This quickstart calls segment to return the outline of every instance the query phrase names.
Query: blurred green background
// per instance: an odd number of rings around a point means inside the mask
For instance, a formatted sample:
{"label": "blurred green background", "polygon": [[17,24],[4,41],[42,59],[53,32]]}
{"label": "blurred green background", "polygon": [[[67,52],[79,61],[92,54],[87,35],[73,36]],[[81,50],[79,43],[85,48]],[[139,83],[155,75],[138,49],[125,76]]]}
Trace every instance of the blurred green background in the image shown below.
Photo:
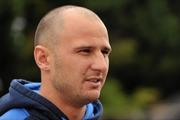
{"label": "blurred green background", "polygon": [[[104,114],[103,119],[112,120],[158,120],[158,116],[164,115],[173,116],[170,112],[162,111],[162,104],[168,110],[175,110],[168,108],[179,101],[178,97],[180,92],[180,74],[178,73],[180,70],[180,33],[180,1],[176,0],[96,0],[26,0],[13,0],[9,1],[5,0],[0,0],[0,96],[7,92],[11,80],[15,78],[22,78],[34,81],[40,81],[40,76],[39,71],[35,64],[33,57],[33,39],[35,30],[38,23],[42,16],[50,10],[56,7],[68,4],[78,5],[86,7],[97,13],[104,22],[108,29],[110,40],[113,50],[112,54],[110,56],[110,69],[106,84],[102,92],[101,98],[100,98],[104,106]],[[177,114],[180,113],[177,109]]]}

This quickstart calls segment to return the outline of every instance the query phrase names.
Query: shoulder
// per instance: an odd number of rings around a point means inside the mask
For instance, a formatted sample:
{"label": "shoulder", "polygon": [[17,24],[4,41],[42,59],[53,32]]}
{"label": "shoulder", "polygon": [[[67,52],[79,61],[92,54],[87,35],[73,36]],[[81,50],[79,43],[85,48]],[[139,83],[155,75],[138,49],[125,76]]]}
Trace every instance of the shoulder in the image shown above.
{"label": "shoulder", "polygon": [[8,111],[1,116],[0,115],[0,120],[18,120],[16,119],[21,120],[25,120],[26,117],[30,115],[29,114],[24,108],[16,108],[12,109]]}

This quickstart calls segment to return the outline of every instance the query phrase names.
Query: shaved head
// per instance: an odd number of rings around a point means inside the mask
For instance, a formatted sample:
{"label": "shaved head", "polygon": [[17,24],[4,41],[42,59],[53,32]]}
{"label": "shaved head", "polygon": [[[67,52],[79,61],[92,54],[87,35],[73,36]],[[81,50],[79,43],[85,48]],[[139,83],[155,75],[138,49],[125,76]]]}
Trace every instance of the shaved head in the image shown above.
{"label": "shaved head", "polygon": [[[37,28],[36,31],[34,41],[34,46],[39,45],[43,45],[50,48],[56,45],[57,35],[61,36],[61,33],[64,29],[65,20],[66,21],[69,19],[66,19],[67,14],[70,15],[77,14],[86,18],[90,20],[97,20],[101,22],[102,22],[98,16],[95,13],[88,9],[83,7],[76,6],[70,5],[66,5],[68,6],[64,6],[56,8],[51,11],[44,16],[39,23]],[[68,34],[67,32],[66,34]]]}
{"label": "shaved head", "polygon": [[65,6],[59,7],[51,11],[44,16],[39,23],[36,31],[35,36],[34,58],[36,63],[40,69],[41,73],[41,85],[40,94],[49,100],[65,113],[70,120],[75,118],[78,120],[82,119],[84,115],[86,109],[85,105],[91,102],[95,101],[99,98],[101,90],[105,82],[109,67],[109,56],[111,49],[107,30],[104,24],[98,16],[92,11],[86,8],[77,6]]}

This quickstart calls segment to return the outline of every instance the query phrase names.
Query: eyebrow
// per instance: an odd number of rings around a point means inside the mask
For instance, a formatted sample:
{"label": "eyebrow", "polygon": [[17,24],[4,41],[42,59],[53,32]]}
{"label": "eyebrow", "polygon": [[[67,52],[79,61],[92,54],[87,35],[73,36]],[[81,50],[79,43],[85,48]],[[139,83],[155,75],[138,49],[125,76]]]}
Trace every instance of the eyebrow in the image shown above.
{"label": "eyebrow", "polygon": [[73,49],[76,51],[84,49],[93,49],[93,47],[91,46],[78,46]]}

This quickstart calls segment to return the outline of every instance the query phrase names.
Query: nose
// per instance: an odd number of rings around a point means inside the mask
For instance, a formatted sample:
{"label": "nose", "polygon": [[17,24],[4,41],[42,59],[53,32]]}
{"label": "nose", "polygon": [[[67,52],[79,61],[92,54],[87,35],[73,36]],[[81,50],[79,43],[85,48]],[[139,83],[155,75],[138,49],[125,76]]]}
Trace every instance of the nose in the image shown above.
{"label": "nose", "polygon": [[99,71],[97,72],[103,73],[107,71],[109,67],[109,58],[107,57],[103,57],[105,56],[101,53],[98,54],[94,57],[92,66],[90,67],[95,71]]}

